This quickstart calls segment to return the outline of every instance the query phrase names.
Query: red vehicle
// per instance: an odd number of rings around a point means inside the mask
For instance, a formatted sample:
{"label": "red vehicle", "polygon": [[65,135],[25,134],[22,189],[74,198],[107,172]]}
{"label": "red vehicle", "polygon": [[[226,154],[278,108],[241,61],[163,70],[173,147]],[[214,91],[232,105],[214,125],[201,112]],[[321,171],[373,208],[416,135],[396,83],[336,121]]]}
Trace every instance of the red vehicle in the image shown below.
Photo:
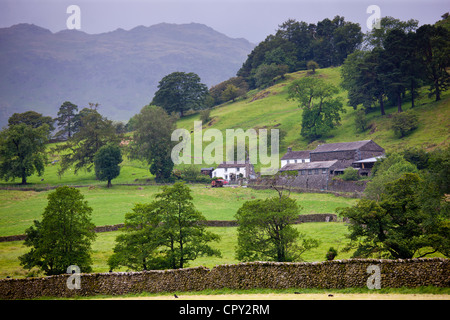
{"label": "red vehicle", "polygon": [[223,179],[216,179],[211,182],[211,187],[223,187],[223,185],[228,184],[228,181],[227,181]]}

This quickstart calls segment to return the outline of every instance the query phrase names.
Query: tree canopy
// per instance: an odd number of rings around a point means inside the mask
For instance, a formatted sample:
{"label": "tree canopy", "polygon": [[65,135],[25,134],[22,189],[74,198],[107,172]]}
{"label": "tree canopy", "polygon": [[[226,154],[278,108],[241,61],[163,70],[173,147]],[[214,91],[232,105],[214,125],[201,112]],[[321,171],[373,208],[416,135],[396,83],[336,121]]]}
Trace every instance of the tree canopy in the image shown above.
{"label": "tree canopy", "polygon": [[273,64],[278,67],[286,67],[288,73],[306,69],[308,61],[314,60],[320,67],[325,68],[331,66],[337,66],[343,63],[348,54],[352,53],[362,43],[363,37],[359,24],[346,21],[344,17],[336,16],[331,20],[326,18],[316,24],[290,19],[281,24],[274,35],[270,35],[253,49],[237,74],[242,77],[248,82],[251,89],[258,87],[256,70],[262,65],[269,65]]}
{"label": "tree canopy", "polygon": [[169,268],[173,269],[186,267],[189,262],[201,256],[209,256],[216,255],[220,256],[220,252],[209,245],[210,241],[217,241],[219,237],[206,229],[204,217],[194,206],[190,189],[182,182],[177,182],[171,186],[164,186],[160,193],[156,195],[156,200],[148,204],[137,204],[131,213],[126,215],[125,226],[125,233],[117,238],[117,244],[114,249],[114,253],[109,260],[110,267],[127,266],[135,270],[141,270]]}
{"label": "tree canopy", "polygon": [[414,107],[419,88],[424,85],[429,85],[429,96],[434,95],[436,101],[441,100],[441,92],[447,89],[450,83],[450,76],[446,69],[450,66],[450,45],[449,30],[437,24],[433,25],[423,25],[419,29],[417,20],[402,21],[389,17],[382,17],[380,29],[375,28],[366,35],[366,46],[364,51],[357,50],[347,57],[341,70],[342,76],[342,85],[348,92],[349,104],[355,108],[361,104],[367,113],[372,108],[380,107],[381,115],[385,115],[384,104],[386,100],[397,107],[398,113],[402,112],[403,100],[410,99],[412,108]]}
{"label": "tree canopy", "polygon": [[105,145],[99,149],[94,158],[95,172],[97,179],[101,181],[107,181],[107,188],[111,187],[111,180],[119,176],[120,172],[120,167],[119,165],[122,161],[122,155],[119,146],[115,145]]}
{"label": "tree canopy", "polygon": [[208,89],[206,85],[202,83],[200,77],[196,74],[192,72],[188,73],[182,72],[174,72],[162,78],[158,85],[158,89],[155,94],[151,104],[162,107],[167,113],[178,112],[182,118],[183,113],[191,109],[195,110],[200,109],[205,107],[205,102],[208,95]]}
{"label": "tree canopy", "polygon": [[341,98],[335,95],[339,92],[338,88],[320,78],[309,76],[292,82],[288,89],[290,99],[299,101],[299,107],[303,109],[302,118],[302,125],[301,134],[305,139],[313,140],[326,134],[340,123],[341,118],[340,113],[345,112]]}
{"label": "tree canopy", "polygon": [[18,258],[25,269],[30,269],[36,267],[44,271],[46,275],[53,275],[66,273],[67,268],[71,265],[76,265],[80,268],[82,272],[90,272],[92,263],[90,255],[90,248],[92,243],[96,236],[94,232],[95,225],[91,222],[91,215],[92,209],[84,199],[84,197],[78,189],[72,188],[67,186],[59,187],[48,195],[48,203],[43,213],[41,221],[34,220],[34,225],[25,230],[27,237],[25,241],[26,246],[31,247],[31,251]]}
{"label": "tree canopy", "polygon": [[174,165],[170,155],[174,144],[171,140],[172,133],[176,128],[176,116],[167,114],[161,107],[153,106],[147,106],[142,109],[140,113],[135,116],[135,119],[133,139],[129,146],[130,153],[130,158],[135,159],[139,159],[147,162],[150,166],[149,170],[154,175],[156,181],[166,181],[171,178],[172,170]]}
{"label": "tree canopy", "polygon": [[[385,183],[385,189],[378,200],[362,199],[353,207],[339,209],[338,213],[349,219],[350,243],[346,250],[356,247],[353,257],[368,257],[372,256],[398,259],[399,258],[411,258],[415,256],[422,257],[438,251],[447,256],[450,254],[450,241],[448,237],[450,230],[450,225],[448,221],[449,213],[449,205],[437,192],[426,192],[426,197],[423,189],[424,183],[423,179],[416,173],[407,173],[398,179]],[[433,206],[426,205],[430,198],[434,199]]]}
{"label": "tree canopy", "polygon": [[77,125],[79,129],[67,142],[60,146],[55,147],[55,150],[64,152],[61,156],[60,168],[58,172],[61,176],[67,170],[73,166],[75,174],[84,167],[88,172],[93,168],[95,155],[101,147],[109,143],[118,145],[121,137],[117,135],[112,121],[102,116],[97,110],[98,104],[91,104],[89,108],[84,108],[80,111]]}
{"label": "tree canopy", "polygon": [[64,137],[66,136],[70,139],[77,130],[77,126],[78,120],[77,122],[78,113],[77,115],[78,106],[66,100],[60,107],[56,118],[57,124],[61,129],[56,135],[60,137]]}
{"label": "tree canopy", "polygon": [[31,176],[36,171],[40,177],[43,174],[47,158],[45,147],[48,137],[48,125],[46,124],[36,127],[22,123],[12,125],[0,132],[0,178],[7,181],[11,179],[20,178],[22,184],[27,184],[27,177]]}
{"label": "tree canopy", "polygon": [[[260,200],[262,199],[248,201],[243,204],[236,214],[236,218],[238,223],[238,246],[236,252],[236,258],[241,261],[255,261],[259,260],[266,261],[276,261],[280,262],[297,261],[301,259],[301,254],[307,250],[318,246],[318,241],[313,239],[307,238],[296,230],[292,225],[298,217],[298,213],[301,208],[294,200],[286,196],[281,196]],[[302,239],[302,245],[298,244],[298,239]]]}

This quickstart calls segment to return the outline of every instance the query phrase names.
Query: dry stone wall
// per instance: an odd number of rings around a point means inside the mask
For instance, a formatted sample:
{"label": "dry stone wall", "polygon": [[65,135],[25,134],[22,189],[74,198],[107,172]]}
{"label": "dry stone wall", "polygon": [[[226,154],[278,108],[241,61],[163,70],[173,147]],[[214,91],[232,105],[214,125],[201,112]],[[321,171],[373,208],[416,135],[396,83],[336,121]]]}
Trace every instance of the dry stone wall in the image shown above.
{"label": "dry stone wall", "polygon": [[297,288],[332,288],[366,287],[370,275],[367,271],[369,266],[377,266],[380,270],[380,279],[381,287],[410,287],[427,286],[450,287],[450,268],[449,259],[437,258],[429,259],[382,260],[374,259],[357,259],[304,263],[255,262],[227,265],[220,265],[210,269],[203,267],[158,271],[80,274],[80,289],[68,289],[67,280],[74,275],[63,275],[40,278],[16,279],[0,279],[0,299],[28,299],[40,297],[66,297],[104,295],[119,295],[131,293],[151,292],[198,291],[206,289],[230,288],[235,289],[268,288],[276,289]]}

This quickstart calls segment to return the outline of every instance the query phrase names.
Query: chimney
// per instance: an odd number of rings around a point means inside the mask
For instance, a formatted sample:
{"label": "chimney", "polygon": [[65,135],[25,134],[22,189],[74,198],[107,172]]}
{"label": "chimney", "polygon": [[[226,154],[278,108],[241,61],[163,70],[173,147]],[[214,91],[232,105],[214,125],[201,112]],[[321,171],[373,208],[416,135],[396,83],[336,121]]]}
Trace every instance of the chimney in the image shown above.
{"label": "chimney", "polygon": [[288,147],[287,150],[287,152],[292,152],[292,148],[290,147]]}

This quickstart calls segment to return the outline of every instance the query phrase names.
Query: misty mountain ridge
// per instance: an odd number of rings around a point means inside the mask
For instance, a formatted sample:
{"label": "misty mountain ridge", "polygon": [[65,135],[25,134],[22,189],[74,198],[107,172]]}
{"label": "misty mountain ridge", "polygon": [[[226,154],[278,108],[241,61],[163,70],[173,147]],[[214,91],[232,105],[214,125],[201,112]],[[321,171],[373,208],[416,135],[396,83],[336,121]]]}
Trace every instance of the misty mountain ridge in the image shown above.
{"label": "misty mountain ridge", "polygon": [[44,28],[30,24],[20,24],[0,29],[0,125],[4,126],[12,113],[34,110],[47,115],[56,116],[60,105],[65,101],[70,101],[82,108],[88,106],[89,102],[100,103],[99,112],[113,120],[127,120],[152,100],[159,81],[165,76],[176,71],[195,72],[208,87],[217,84],[234,76],[255,45],[244,39],[233,39],[205,25],[196,23],[184,24],[161,23],[150,27],[138,26],[128,31],[121,29],[99,34],[90,34],[77,30],[64,30],[54,33]]}

